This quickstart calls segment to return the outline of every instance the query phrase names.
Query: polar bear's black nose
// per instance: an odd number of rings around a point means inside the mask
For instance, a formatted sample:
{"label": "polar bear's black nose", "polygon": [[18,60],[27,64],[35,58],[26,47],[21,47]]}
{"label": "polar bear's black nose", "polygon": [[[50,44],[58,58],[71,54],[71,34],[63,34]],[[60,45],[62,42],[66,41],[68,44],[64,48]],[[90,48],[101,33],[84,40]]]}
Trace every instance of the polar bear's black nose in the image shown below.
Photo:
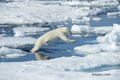
{"label": "polar bear's black nose", "polygon": [[70,30],[69,32],[70,36],[72,33]]}

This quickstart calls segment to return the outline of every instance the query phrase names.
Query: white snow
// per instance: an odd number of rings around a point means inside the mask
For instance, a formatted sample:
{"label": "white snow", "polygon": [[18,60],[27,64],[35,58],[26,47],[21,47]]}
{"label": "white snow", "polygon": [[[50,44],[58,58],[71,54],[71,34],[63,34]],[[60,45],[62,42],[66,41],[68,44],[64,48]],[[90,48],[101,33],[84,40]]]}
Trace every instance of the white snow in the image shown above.
{"label": "white snow", "polygon": [[99,43],[115,43],[120,42],[120,25],[118,24],[113,24],[113,28],[114,27],[113,31],[109,33],[102,37],[98,37],[97,40]]}
{"label": "white snow", "polygon": [[80,1],[82,2],[76,1],[71,2],[61,3],[66,5],[77,6],[75,5],[80,6],[92,6],[96,7],[94,6],[99,7],[114,7],[118,5],[119,4],[117,0],[96,0],[92,1],[89,1],[91,2],[85,1]]}
{"label": "white snow", "polygon": [[119,46],[120,40],[120,25],[118,24],[113,24],[113,28],[114,26],[113,30],[104,36],[103,37],[101,36],[102,37],[97,37],[97,42],[98,40],[99,44],[89,45],[78,46],[73,49],[79,54],[86,54],[84,55],[91,54],[97,54],[103,52],[108,52],[106,53],[115,52],[120,52],[120,44]]}
{"label": "white snow", "polygon": [[[90,12],[90,10],[88,11],[84,10],[80,8],[77,9],[73,7],[67,6],[63,5],[65,6],[61,6],[56,4],[52,5],[53,4],[49,5],[46,5],[48,6],[38,3],[40,2],[29,1],[31,2],[21,2],[7,3],[9,4],[4,3],[0,3],[1,7],[0,5],[0,18],[3,20],[0,20],[0,24],[10,23],[13,24],[11,23],[18,24],[22,24],[43,23],[47,22],[52,23],[50,22],[55,22],[68,21],[65,19],[67,19],[66,17],[70,18],[74,20],[78,18],[87,16]],[[9,15],[10,14],[12,15]]]}
{"label": "white snow", "polygon": [[107,12],[107,15],[109,18],[114,17],[118,17],[116,16],[120,15],[120,12],[109,12],[108,14]]}
{"label": "white snow", "polygon": [[[97,38],[98,44],[89,45],[91,44],[89,44],[75,47],[74,50],[78,53],[69,53],[72,54],[77,54],[82,55],[80,54],[85,54],[85,56],[81,57],[82,56],[61,57],[49,60],[43,61],[39,61],[17,62],[1,62],[0,65],[0,80],[119,80],[120,78],[120,69],[112,69],[103,71],[97,72],[84,72],[81,70],[86,69],[90,69],[98,67],[98,68],[105,65],[111,66],[118,65],[120,64],[120,49],[119,51],[120,45],[119,46],[120,38],[120,25],[116,24],[115,23],[113,28],[113,26],[107,26],[93,27],[86,25],[73,25],[71,29],[71,31],[77,35],[102,34],[106,35],[105,36]],[[50,23],[57,22],[67,22],[71,21],[73,24],[80,23],[89,24],[89,23],[91,19],[95,21],[100,21],[101,19],[97,17],[93,16],[103,12],[104,12],[104,8],[117,7],[117,5],[119,10],[119,8],[118,4],[119,4],[117,0],[96,0],[88,2],[89,1],[75,2],[76,1],[70,2],[57,2],[60,4],[52,4],[52,2],[49,3],[51,4],[45,4],[48,2],[42,2],[35,0],[13,0],[16,2],[6,3],[1,3],[0,1],[0,24],[27,24],[40,23],[44,24],[46,22]],[[49,28],[34,27],[30,27],[22,26],[23,27],[18,27],[14,28],[15,37],[3,37],[3,35],[0,35],[0,57],[3,58],[15,58],[23,56],[27,55],[25,54],[27,53],[23,51],[18,49],[13,49],[12,48],[22,46],[26,46],[27,45],[29,46],[34,44],[36,40],[37,39],[35,39],[31,37],[25,37],[23,36],[32,35],[44,31],[49,30]],[[91,75],[95,73],[96,74],[102,74],[102,76],[97,76]],[[70,6],[75,6],[73,5],[77,5],[77,7],[72,7]],[[106,76],[105,74],[110,74],[110,76]],[[14,1],[12,0],[5,0],[8,1]],[[107,13],[109,14],[107,15],[113,15],[111,14]],[[13,47],[11,48],[7,48],[9,47]]]}
{"label": "white snow", "polygon": [[94,27],[93,33],[97,34],[104,35],[112,31],[113,30],[113,26],[103,26],[99,27]]}
{"label": "white snow", "polygon": [[118,10],[120,10],[120,4],[118,7]]}
{"label": "white snow", "polygon": [[120,52],[120,48],[119,50],[120,47],[118,45],[114,44],[102,43],[104,44],[100,44],[88,45],[78,46],[74,48],[75,52],[79,54],[85,54],[83,55],[93,54],[97,54],[103,52],[109,52],[107,53],[112,52]]}
{"label": "white snow", "polygon": [[[64,5],[60,6],[62,5],[54,4],[44,5],[39,1],[26,1],[28,2],[24,1],[26,2],[16,2],[5,4],[7,3],[0,3],[1,7],[0,5],[0,19],[3,19],[1,20],[0,20],[0,24],[28,24],[39,23],[44,24],[46,22],[50,23],[53,22],[59,22],[63,21],[65,22],[69,20],[70,18],[73,23],[84,23],[88,24],[90,22],[90,18],[88,16],[92,15],[96,15],[104,11],[102,10],[104,9],[96,8],[95,8],[91,10],[90,7],[81,7],[75,8],[77,7],[72,7]],[[115,0],[114,2],[116,2]],[[115,5],[117,5],[116,3]]]}
{"label": "white snow", "polygon": [[82,46],[78,46],[74,48],[75,52],[81,54],[91,54],[100,53],[101,51],[101,49],[97,46],[99,45],[84,45]]}
{"label": "white snow", "polygon": [[90,30],[91,32],[93,28],[89,26],[85,25],[80,25],[82,26],[78,25],[73,25],[71,29],[72,33],[78,33],[83,34],[90,33]]}
{"label": "white snow", "polygon": [[[73,34],[72,36],[76,36],[76,37],[78,36],[78,37],[86,36],[87,37],[87,36],[90,36],[90,34],[99,34],[99,35],[104,35],[110,32],[113,30],[113,27],[111,26],[92,27],[87,25],[74,25],[72,26],[71,30]],[[87,36],[86,36],[87,35]]]}
{"label": "white snow", "polygon": [[[92,79],[97,80],[118,80],[120,75],[119,72],[120,70],[115,69],[111,70],[104,71],[100,72],[88,72],[90,73],[84,72],[79,71],[82,69],[92,68],[98,66],[98,67],[103,64],[108,65],[106,64],[110,65],[114,64],[119,64],[120,57],[116,52],[115,54],[111,53],[110,54],[106,53],[102,53],[98,55],[91,55],[84,57],[65,57],[51,60],[45,61],[35,61],[23,62],[15,63],[17,62],[7,63],[0,63],[0,75],[1,75],[0,79],[3,80],[16,80],[14,79],[21,80],[54,80],[82,80],[88,80]],[[98,74],[112,74],[109,76],[93,76],[91,75],[95,73]]]}
{"label": "white snow", "polygon": [[95,21],[101,21],[103,20],[99,17],[93,17],[92,20]]}
{"label": "white snow", "polygon": [[36,39],[29,37],[0,37],[0,47],[4,46],[9,47],[16,47],[20,46],[31,45],[32,44],[33,45],[35,43]]}
{"label": "white snow", "polygon": [[30,35],[37,34],[44,31],[49,30],[49,28],[35,27],[29,27],[24,26],[20,27],[17,27],[13,29],[13,30],[15,34],[14,36],[18,37],[27,36],[25,35]]}
{"label": "white snow", "polygon": [[18,49],[12,49],[5,47],[1,47],[0,50],[0,57],[3,58],[16,58],[24,56],[26,56],[26,52],[22,51]]}

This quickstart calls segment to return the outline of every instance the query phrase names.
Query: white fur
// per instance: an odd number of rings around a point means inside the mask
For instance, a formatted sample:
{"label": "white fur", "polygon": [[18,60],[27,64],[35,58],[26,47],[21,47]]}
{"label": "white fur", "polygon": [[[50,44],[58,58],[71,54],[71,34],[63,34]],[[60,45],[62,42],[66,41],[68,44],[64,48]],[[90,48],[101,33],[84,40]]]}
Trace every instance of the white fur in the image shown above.
{"label": "white fur", "polygon": [[31,51],[33,53],[39,50],[45,43],[50,42],[59,38],[66,42],[73,43],[71,42],[75,42],[75,40],[71,40],[66,37],[65,34],[66,33],[70,34],[70,31],[65,27],[61,27],[63,28],[58,28],[54,30],[48,32],[43,35],[37,39],[36,43],[35,44],[35,45]]}

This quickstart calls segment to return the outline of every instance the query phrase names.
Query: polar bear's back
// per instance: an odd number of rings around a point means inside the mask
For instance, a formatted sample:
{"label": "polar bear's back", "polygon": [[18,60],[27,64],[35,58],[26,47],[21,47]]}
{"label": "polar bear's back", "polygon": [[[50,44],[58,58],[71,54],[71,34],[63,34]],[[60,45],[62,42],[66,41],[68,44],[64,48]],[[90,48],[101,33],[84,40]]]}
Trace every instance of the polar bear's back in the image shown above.
{"label": "polar bear's back", "polygon": [[64,34],[64,31],[68,28],[64,27],[60,27],[62,28],[59,28],[49,31],[40,37],[39,40],[43,40],[43,38],[45,42],[50,42],[54,40],[58,39],[61,34]]}
{"label": "polar bear's back", "polygon": [[39,38],[41,40],[42,39],[43,41],[43,38],[45,42],[50,42],[57,39],[58,38],[57,34],[58,35],[56,31],[57,30],[54,30],[50,31],[46,33]]}

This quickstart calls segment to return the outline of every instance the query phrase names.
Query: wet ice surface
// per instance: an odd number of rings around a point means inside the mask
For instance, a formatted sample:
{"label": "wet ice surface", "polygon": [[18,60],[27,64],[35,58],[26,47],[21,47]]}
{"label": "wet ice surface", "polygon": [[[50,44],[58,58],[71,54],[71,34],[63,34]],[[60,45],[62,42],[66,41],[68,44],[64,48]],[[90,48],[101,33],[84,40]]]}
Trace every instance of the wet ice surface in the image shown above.
{"label": "wet ice surface", "polygon": [[[99,5],[101,1],[96,4],[97,5],[92,4],[97,2],[90,3],[88,2],[82,2],[85,3],[81,6],[74,3],[75,4],[59,2],[58,1],[57,5],[53,5],[49,3],[45,3],[45,4],[39,2],[35,4],[37,2],[30,2],[29,6],[33,4],[35,11],[39,11],[36,13],[33,11],[27,11],[28,10],[33,10],[33,7],[29,7],[26,5],[28,5],[27,2],[20,3],[20,5],[9,3],[5,5],[1,5],[1,6],[0,10],[3,11],[0,16],[4,20],[1,20],[0,31],[0,71],[1,69],[0,75],[2,76],[0,79],[4,79],[5,80],[9,79],[13,80],[17,77],[19,76],[19,80],[26,79],[36,80],[39,79],[56,80],[56,78],[62,80],[66,79],[71,80],[81,80],[79,79],[88,80],[92,79],[103,80],[119,80],[119,76],[118,72],[120,71],[120,52],[119,47],[120,49],[119,38],[119,28],[113,28],[114,24],[118,25],[119,27],[120,21],[119,10],[120,10],[119,6],[115,6],[118,4],[115,0],[107,0],[109,1]],[[73,39],[77,41],[74,43],[65,43],[64,41],[60,40],[45,44],[39,51],[34,54],[30,52],[37,38],[39,37],[48,31],[55,29],[62,26],[66,26],[71,30],[73,30],[73,35],[66,35],[71,39]],[[111,76],[107,76],[105,77],[101,76],[95,77],[91,76],[92,73],[105,74],[111,74]],[[38,9],[37,7],[42,7],[44,8],[43,12],[49,12],[43,15],[42,17],[41,15],[40,8]],[[21,13],[22,14],[17,14],[17,11],[13,13],[14,14],[13,15],[5,14],[3,13],[8,13],[12,14],[11,10],[12,11],[13,11],[18,9]],[[24,8],[26,11],[22,12],[23,8],[23,5],[27,7]],[[8,23],[6,23],[6,15],[7,17]],[[45,61],[36,61],[38,60],[47,60]],[[5,73],[7,77],[3,77]],[[112,38],[111,37],[112,35],[116,37]],[[37,77],[37,79],[32,77],[35,76]],[[57,9],[61,10],[57,12]],[[60,17],[56,15],[60,14]],[[45,16],[49,14],[51,15],[49,16]],[[109,38],[109,41],[107,41],[107,38]],[[9,65],[9,68],[5,67]],[[49,75],[49,78],[45,77]],[[72,77],[67,77],[69,75]],[[4,4],[5,3],[0,3],[0,4]],[[13,73],[14,74],[9,74],[9,73]],[[43,5],[47,5],[46,7]],[[6,12],[7,10],[8,8],[8,12]],[[11,70],[11,68],[13,69],[15,70]],[[117,30],[118,29],[118,32],[116,32]],[[83,14],[80,13],[83,12]],[[38,75],[41,74],[41,76]],[[111,4],[108,3],[113,3]],[[30,14],[28,15],[25,14]],[[106,42],[111,42],[109,43]],[[13,77],[10,76],[15,76]],[[29,74],[29,78],[28,77]]]}

